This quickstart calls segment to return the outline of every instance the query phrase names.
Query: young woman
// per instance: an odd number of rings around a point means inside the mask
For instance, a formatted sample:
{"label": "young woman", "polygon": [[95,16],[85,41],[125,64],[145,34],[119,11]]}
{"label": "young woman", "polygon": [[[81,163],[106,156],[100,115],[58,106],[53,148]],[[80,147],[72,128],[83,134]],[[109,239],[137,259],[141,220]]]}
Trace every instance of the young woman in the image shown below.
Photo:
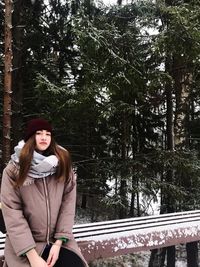
{"label": "young woman", "polygon": [[72,169],[69,152],[55,143],[52,132],[52,128],[49,122],[43,119],[33,119],[28,124],[26,129],[24,139],[15,148],[15,152],[11,157],[10,161],[4,170],[2,178],[1,193],[2,212],[5,222],[7,234],[5,246],[5,258],[4,267],[84,267],[88,266],[82,255],[72,234],[72,229],[74,221],[76,197],[76,180]]}

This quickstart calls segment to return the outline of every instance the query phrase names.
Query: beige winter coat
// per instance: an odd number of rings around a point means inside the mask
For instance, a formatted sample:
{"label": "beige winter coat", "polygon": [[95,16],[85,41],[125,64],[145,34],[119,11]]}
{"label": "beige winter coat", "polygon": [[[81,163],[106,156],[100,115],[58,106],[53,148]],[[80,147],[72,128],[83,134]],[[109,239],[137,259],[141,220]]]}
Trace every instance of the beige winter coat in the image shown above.
{"label": "beige winter coat", "polygon": [[70,239],[66,244],[63,244],[64,247],[76,253],[84,262],[84,266],[88,266],[84,259],[72,234],[72,229],[74,221],[76,192],[76,180],[73,174],[69,183],[67,185],[66,183],[57,181],[53,175],[45,178],[35,179],[28,177],[22,187],[18,188],[13,187],[13,182],[15,181],[17,173],[17,167],[10,162],[4,170],[2,179],[1,194],[2,209],[7,231],[7,235],[5,247],[5,262],[4,267],[30,267],[27,257],[22,255],[30,249],[35,248],[41,256],[45,246],[49,242],[53,242],[58,238],[64,237]]}

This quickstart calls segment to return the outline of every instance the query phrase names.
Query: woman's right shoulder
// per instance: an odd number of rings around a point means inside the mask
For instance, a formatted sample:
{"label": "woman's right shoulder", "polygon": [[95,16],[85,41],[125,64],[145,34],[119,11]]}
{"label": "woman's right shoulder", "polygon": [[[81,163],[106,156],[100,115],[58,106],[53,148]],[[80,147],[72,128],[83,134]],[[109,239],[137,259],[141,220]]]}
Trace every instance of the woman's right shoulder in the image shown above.
{"label": "woman's right shoulder", "polygon": [[6,176],[10,177],[12,179],[16,179],[17,176],[19,171],[19,165],[11,161],[10,161],[4,169],[3,172],[3,176],[2,178]]}

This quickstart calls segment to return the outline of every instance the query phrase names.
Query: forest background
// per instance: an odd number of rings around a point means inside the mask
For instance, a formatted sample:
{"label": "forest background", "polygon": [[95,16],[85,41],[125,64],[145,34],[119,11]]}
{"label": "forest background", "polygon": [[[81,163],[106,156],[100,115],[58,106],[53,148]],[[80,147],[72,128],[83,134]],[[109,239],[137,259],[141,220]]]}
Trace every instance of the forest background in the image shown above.
{"label": "forest background", "polygon": [[[126,3],[121,0],[109,7],[100,2],[89,0],[52,0],[46,1],[38,0],[32,1],[18,0],[13,2],[12,29],[13,40],[12,81],[12,110],[11,145],[12,149],[23,136],[24,125],[30,118],[41,116],[51,121],[54,126],[57,141],[71,152],[74,166],[78,177],[78,206],[88,213],[92,221],[148,215],[152,202],[159,203],[157,213],[163,213],[199,209],[200,203],[200,73],[200,0],[183,0],[131,1]],[[5,4],[0,0],[0,76],[0,91],[2,101],[4,94],[4,14]],[[0,105],[1,120],[3,121],[3,100]],[[1,150],[4,151],[3,136],[0,142]],[[1,170],[5,164],[1,156]],[[0,130],[3,131],[3,123],[0,123]]]}

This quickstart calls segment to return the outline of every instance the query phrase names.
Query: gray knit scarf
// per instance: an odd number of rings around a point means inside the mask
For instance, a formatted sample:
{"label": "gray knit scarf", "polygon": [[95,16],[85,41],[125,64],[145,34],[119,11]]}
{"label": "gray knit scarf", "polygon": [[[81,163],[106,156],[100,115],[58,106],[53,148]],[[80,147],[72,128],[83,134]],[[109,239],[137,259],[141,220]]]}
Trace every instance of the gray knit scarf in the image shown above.
{"label": "gray knit scarf", "polygon": [[[45,156],[41,154],[34,151],[30,169],[29,170],[28,176],[32,178],[43,178],[53,174],[56,172],[56,169],[58,165],[58,159],[55,155]],[[19,157],[22,149],[25,143],[22,139],[14,149],[15,153],[12,155],[11,156],[11,162],[18,165],[19,161]]]}

